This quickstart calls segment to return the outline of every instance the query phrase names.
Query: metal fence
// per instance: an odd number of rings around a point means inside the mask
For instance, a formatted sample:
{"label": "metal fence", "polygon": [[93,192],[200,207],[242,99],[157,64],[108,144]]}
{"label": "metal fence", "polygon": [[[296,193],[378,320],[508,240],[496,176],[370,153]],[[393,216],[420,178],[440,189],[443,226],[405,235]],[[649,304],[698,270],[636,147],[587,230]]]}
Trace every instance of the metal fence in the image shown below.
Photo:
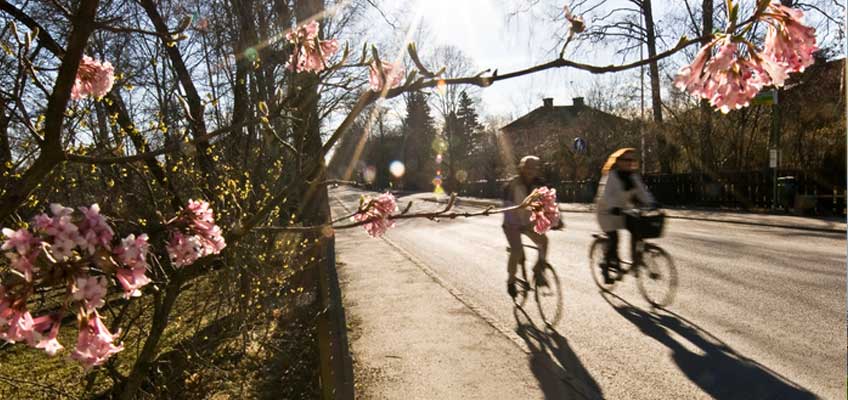
{"label": "metal fence", "polygon": [[[731,171],[714,174],[680,174],[646,175],[643,179],[659,202],[664,205],[737,209],[770,209],[775,205],[781,209],[792,209],[798,212],[821,215],[846,215],[846,194],[845,177],[834,182],[834,177],[827,177],[799,170],[779,170],[778,176],[795,178],[781,180],[775,201],[775,185],[773,173],[769,170],[761,171]],[[596,194],[598,179],[581,181],[561,181],[553,185],[557,190],[559,201],[567,203],[592,203]],[[500,189],[505,181],[499,180],[495,182],[481,181],[465,183],[460,194],[478,197],[500,197]]]}

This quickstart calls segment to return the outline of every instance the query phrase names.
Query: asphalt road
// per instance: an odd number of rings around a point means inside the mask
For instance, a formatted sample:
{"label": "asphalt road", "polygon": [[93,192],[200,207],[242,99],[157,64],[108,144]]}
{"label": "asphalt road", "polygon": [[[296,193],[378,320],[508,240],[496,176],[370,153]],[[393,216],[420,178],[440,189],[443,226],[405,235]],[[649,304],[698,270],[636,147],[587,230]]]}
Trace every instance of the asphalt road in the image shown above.
{"label": "asphalt road", "polygon": [[[386,235],[392,242],[425,264],[440,280],[461,293],[468,306],[495,320],[496,325],[504,327],[501,337],[526,351],[514,353],[515,364],[524,365],[535,374],[543,398],[560,398],[558,389],[537,366],[542,362],[555,365],[580,397],[620,399],[745,399],[846,398],[846,242],[844,234],[689,220],[667,220],[665,237],[655,241],[673,256],[680,277],[675,302],[665,310],[654,310],[640,297],[635,280],[628,276],[617,287],[614,295],[601,295],[591,278],[587,258],[592,233],[598,231],[593,213],[564,213],[567,229],[550,233],[550,260],[565,288],[565,314],[554,332],[539,332],[518,319],[506,290],[506,241],[500,228],[501,215],[435,222],[424,219],[402,220]],[[331,191],[331,197],[355,209],[360,191],[342,188]],[[417,202],[411,211],[437,209],[439,204]],[[627,246],[621,245],[621,256],[628,259]],[[462,207],[459,211],[475,211],[474,207]],[[527,254],[531,261],[536,258],[531,249]]]}

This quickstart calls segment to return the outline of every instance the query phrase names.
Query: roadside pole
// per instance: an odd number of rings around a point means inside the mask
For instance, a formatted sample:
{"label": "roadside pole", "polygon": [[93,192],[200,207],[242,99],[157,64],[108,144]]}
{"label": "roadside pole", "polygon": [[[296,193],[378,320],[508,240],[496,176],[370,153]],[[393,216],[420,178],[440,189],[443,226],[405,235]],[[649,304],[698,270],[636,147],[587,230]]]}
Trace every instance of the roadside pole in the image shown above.
{"label": "roadside pole", "polygon": [[[645,145],[645,134],[644,129],[645,119],[644,115],[645,109],[645,99],[644,92],[645,88],[644,75],[644,64],[640,68],[640,96],[641,108],[639,128],[641,147],[641,173],[643,177],[646,172],[647,157]],[[644,23],[644,12],[640,12],[640,30],[643,29]],[[644,58],[643,53],[644,44],[640,42],[640,60]]]}
{"label": "roadside pole", "polygon": [[780,116],[778,108],[778,93],[776,89],[771,90],[773,98],[772,108],[771,137],[772,147],[774,150],[775,158],[773,170],[773,209],[777,209],[777,199],[778,195],[777,188],[777,181],[781,158],[780,141]]}
{"label": "roadside pole", "polygon": [[771,208],[774,210],[778,207],[778,198],[777,181],[781,155],[780,148],[780,118],[778,108],[778,92],[775,88],[768,91],[758,93],[756,97],[751,101],[752,105],[771,105],[771,122],[769,142],[769,167],[772,171],[773,185]]}

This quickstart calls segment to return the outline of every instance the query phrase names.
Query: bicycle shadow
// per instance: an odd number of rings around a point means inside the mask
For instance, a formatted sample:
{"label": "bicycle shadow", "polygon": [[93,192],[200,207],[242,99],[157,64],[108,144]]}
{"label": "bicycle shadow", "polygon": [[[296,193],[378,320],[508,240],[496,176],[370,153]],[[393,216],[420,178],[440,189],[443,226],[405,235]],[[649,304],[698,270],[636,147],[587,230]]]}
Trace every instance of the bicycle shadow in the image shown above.
{"label": "bicycle shadow", "polygon": [[[658,341],[673,351],[672,358],[683,373],[706,393],[716,399],[817,399],[817,396],[765,366],[738,353],[709,332],[683,317],[663,308],[662,313],[650,313],[634,306],[622,298],[612,293],[606,293],[602,296],[619,314],[639,328],[642,332]],[[702,354],[690,350],[668,333],[677,334],[701,350]]]}
{"label": "bicycle shadow", "polygon": [[[530,369],[538,381],[546,399],[603,399],[602,391],[597,383],[568,344],[567,340],[553,329],[540,329],[528,318],[523,322],[516,313],[517,328],[516,332],[525,342],[530,352],[528,359]],[[526,313],[521,309],[522,314],[527,317]]]}

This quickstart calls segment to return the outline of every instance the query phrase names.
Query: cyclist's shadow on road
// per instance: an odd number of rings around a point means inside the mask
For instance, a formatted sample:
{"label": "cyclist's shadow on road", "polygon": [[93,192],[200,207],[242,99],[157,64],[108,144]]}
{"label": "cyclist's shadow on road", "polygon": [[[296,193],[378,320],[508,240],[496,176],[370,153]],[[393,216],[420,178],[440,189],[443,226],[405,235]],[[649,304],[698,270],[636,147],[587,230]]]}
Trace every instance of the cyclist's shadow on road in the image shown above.
{"label": "cyclist's shadow on road", "polygon": [[530,351],[529,364],[531,370],[537,379],[546,399],[602,399],[601,389],[568,344],[567,340],[554,330],[537,328],[532,322],[518,320],[516,332],[525,342]]}
{"label": "cyclist's shadow on road", "polygon": [[[764,366],[739,354],[713,335],[682,317],[670,311],[663,311],[659,313],[650,313],[634,306],[625,300],[613,294],[603,296],[617,312],[639,328],[642,332],[663,344],[673,351],[672,358],[683,373],[706,393],[716,399],[817,399],[815,395]],[[703,354],[691,351],[680,342],[671,336],[668,332],[674,332],[701,350]]]}

